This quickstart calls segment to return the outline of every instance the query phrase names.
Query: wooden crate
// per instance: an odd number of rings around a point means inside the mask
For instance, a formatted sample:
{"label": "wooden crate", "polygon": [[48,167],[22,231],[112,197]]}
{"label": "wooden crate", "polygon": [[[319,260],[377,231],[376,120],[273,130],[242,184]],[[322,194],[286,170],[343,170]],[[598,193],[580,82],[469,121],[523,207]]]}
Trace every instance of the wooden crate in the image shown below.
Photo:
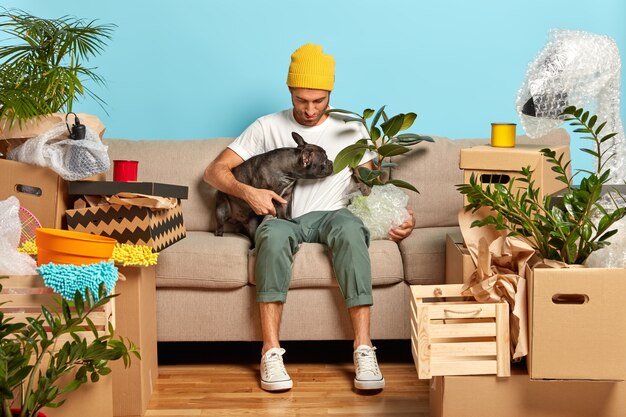
{"label": "wooden crate", "polygon": [[[460,300],[462,284],[448,285],[411,285],[411,334],[412,352],[419,379],[429,379],[434,376],[495,374],[499,376],[510,376],[509,307],[506,302],[496,303],[479,303],[475,301],[450,301],[450,296]],[[430,301],[431,297],[438,300]]]}
{"label": "wooden crate", "polygon": [[[41,275],[26,275],[22,276],[11,276],[0,279],[2,290],[0,294],[0,310],[8,317],[12,317],[14,322],[27,322],[27,317],[42,317],[41,307],[46,306],[52,313],[60,311],[60,305],[61,296],[45,286]],[[105,332],[109,322],[115,324],[114,317],[114,299],[90,314],[90,318],[100,333]],[[94,341],[94,336],[85,323],[85,330],[77,333],[82,337],[86,338],[88,342]],[[71,340],[71,336],[67,333],[58,339],[57,348],[61,347],[65,341]],[[44,329],[49,330],[46,322],[44,320]],[[71,307],[72,313],[75,317],[75,309]]]}

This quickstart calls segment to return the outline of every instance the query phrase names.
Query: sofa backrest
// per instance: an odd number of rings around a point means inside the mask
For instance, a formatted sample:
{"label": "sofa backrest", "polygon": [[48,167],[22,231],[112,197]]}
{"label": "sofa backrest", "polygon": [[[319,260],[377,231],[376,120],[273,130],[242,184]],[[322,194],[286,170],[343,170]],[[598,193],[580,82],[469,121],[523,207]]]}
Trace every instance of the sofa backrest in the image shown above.
{"label": "sofa backrest", "polygon": [[[130,159],[139,161],[138,181],[183,185],[189,187],[188,199],[182,201],[184,221],[188,231],[214,231],[216,226],[215,217],[215,198],[216,190],[205,183],[202,178],[205,168],[234,138],[217,138],[215,139],[183,140],[141,140],[105,139],[104,143],[109,146],[109,159]],[[391,177],[404,180],[416,186],[420,194],[409,191],[409,206],[415,211],[416,227],[454,226],[458,224],[457,216],[458,210],[462,205],[462,197],[455,186],[463,182],[463,174],[459,166],[460,149],[489,143],[489,139],[461,139],[453,140],[443,137],[434,137],[435,143],[423,143],[416,146],[408,153],[394,158],[400,165],[392,170]],[[569,136],[564,129],[557,129],[545,137],[533,140],[523,135],[517,138],[517,143],[527,143],[553,145],[560,144],[569,145]],[[113,179],[110,171],[107,175],[108,180]]]}
{"label": "sofa backrest", "polygon": [[[414,216],[416,220],[415,228],[426,227],[449,226],[458,225],[458,211],[463,205],[463,197],[456,189],[456,185],[463,183],[463,172],[459,166],[461,149],[490,143],[490,139],[457,139],[453,140],[443,137],[433,137],[434,143],[423,142],[413,147],[411,151],[403,155],[392,158],[392,162],[396,162],[400,165],[392,169],[391,178],[407,181],[416,187],[420,194],[408,190],[409,200],[408,206],[414,210]],[[516,137],[516,143],[522,144],[569,145],[570,141],[569,134],[563,129],[557,129],[542,138],[532,139],[524,135]]]}
{"label": "sofa backrest", "polygon": [[[108,146],[109,155],[111,160],[120,159],[138,160],[138,181],[183,185],[189,188],[188,199],[182,201],[183,217],[186,229],[190,231],[202,231],[215,230],[215,200],[216,190],[206,184],[202,178],[206,167],[234,138],[217,138],[215,139],[185,140],[141,140],[107,139],[103,142]],[[113,179],[110,171],[107,175],[108,180]]]}

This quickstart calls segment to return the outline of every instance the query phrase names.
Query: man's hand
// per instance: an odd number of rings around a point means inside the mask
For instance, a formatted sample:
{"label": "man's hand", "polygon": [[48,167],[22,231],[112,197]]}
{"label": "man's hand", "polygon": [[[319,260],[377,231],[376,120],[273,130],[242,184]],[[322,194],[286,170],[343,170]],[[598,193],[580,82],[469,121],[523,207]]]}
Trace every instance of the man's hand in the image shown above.
{"label": "man's hand", "polygon": [[398,242],[410,235],[415,225],[415,219],[413,215],[413,209],[407,209],[409,216],[406,221],[399,226],[394,228],[390,229],[389,234],[389,239],[393,241]]}
{"label": "man's hand", "polygon": [[244,192],[244,199],[256,214],[263,216],[268,215],[276,216],[276,210],[272,200],[284,205],[288,202],[273,191],[265,189],[258,189],[250,186],[246,186]]}

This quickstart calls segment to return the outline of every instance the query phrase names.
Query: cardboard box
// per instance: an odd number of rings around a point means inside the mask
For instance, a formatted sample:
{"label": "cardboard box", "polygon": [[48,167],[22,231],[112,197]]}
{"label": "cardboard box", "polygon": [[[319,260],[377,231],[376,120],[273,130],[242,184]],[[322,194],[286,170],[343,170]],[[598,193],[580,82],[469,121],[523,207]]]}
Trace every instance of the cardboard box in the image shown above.
{"label": "cardboard box", "polygon": [[476,266],[467,248],[464,244],[462,238],[448,234],[446,238],[446,252],[445,275],[445,284],[462,284],[470,279],[471,276],[476,269]]}
{"label": "cardboard box", "polygon": [[[509,184],[511,180],[521,177],[520,170],[528,165],[533,172],[534,185],[539,188],[539,199],[565,188],[564,184],[555,178],[559,175],[550,169],[554,166],[546,160],[539,150],[548,147],[557,152],[557,156],[563,154],[563,165],[570,160],[569,145],[555,146],[539,145],[517,145],[513,148],[500,148],[487,145],[461,149],[460,156],[460,168],[464,170],[464,183],[469,183],[471,175],[475,176],[479,182],[485,185],[497,183]],[[526,188],[525,183],[519,183],[517,188]],[[467,204],[466,198],[463,204]]]}
{"label": "cardboard box", "polygon": [[150,246],[156,251],[162,250],[186,236],[186,231],[183,220],[182,209],[180,204],[171,209],[154,209],[136,206],[118,205],[106,205],[68,210],[66,212],[68,230],[72,230],[110,237],[115,239],[120,243],[130,243]]}
{"label": "cardboard box", "polygon": [[0,197],[0,201],[12,196],[17,197],[21,205],[33,213],[43,227],[60,229],[65,228],[65,211],[69,206],[69,199],[67,191],[67,182],[50,169],[10,160],[0,159]]}
{"label": "cardboard box", "polygon": [[[52,311],[58,311],[60,296],[44,285],[42,277],[38,275],[28,275],[26,276],[10,276],[0,280],[2,287],[0,294],[0,310],[7,317],[11,317],[14,322],[25,322],[27,317],[38,317],[41,313],[41,306],[44,305]],[[86,416],[101,417],[113,417],[113,403],[112,377],[108,376],[102,378],[96,383],[88,383],[81,386],[78,390],[63,397],[67,400],[61,407],[56,409],[46,408],[42,410],[47,416],[64,417]],[[104,332],[109,322],[115,323],[114,308],[115,300],[112,300],[99,310],[91,313],[90,317],[100,332]],[[94,339],[93,333],[87,329],[79,334],[90,342]],[[71,335],[64,335],[59,341],[58,346],[62,346],[64,340],[71,340]],[[63,378],[68,383],[73,379],[73,375],[68,375]]]}
{"label": "cardboard box", "polygon": [[[9,151],[23,143],[28,139],[36,137],[60,123],[66,123],[66,113],[54,113],[48,115],[40,116],[21,123],[21,125],[16,122],[13,126],[9,127],[4,119],[0,120],[0,153],[6,155]],[[88,126],[96,132],[102,140],[105,131],[105,127],[98,117],[83,113],[77,113],[80,122]],[[70,127],[75,123],[74,115],[70,115],[67,121]]]}
{"label": "cardboard box", "polygon": [[626,413],[626,382],[531,380],[524,368],[512,367],[511,376],[507,378],[499,378],[495,376],[444,376],[436,377],[431,380],[430,402],[430,417],[608,417],[624,417]]}
{"label": "cardboard box", "polygon": [[118,266],[119,271],[127,279],[118,281],[114,292],[119,295],[116,299],[116,313],[124,320],[118,320],[116,328],[116,335],[129,339],[138,346],[141,356],[141,361],[133,357],[130,368],[124,368],[123,364],[119,361],[112,363],[113,391],[113,415],[118,416],[136,416],[144,414],[156,385],[158,373],[157,350],[156,297],[156,281],[155,266],[145,267],[128,267]]}
{"label": "cardboard box", "polygon": [[530,377],[534,379],[577,379],[600,380],[624,380],[626,376],[626,305],[624,299],[626,292],[626,269],[606,268],[566,268],[562,269],[542,268],[527,269],[530,343],[528,359]]}

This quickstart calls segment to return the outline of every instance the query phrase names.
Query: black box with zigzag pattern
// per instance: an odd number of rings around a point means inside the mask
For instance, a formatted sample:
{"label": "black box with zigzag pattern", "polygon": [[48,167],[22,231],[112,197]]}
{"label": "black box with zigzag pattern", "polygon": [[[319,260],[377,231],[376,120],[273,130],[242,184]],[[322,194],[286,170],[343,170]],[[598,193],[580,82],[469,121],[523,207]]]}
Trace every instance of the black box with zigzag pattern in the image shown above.
{"label": "black box with zigzag pattern", "polygon": [[150,246],[157,252],[162,250],[185,237],[186,233],[181,207],[179,203],[177,206],[171,209],[155,209],[126,205],[105,205],[78,209],[66,210],[67,229],[115,238],[120,243],[129,243]]}

